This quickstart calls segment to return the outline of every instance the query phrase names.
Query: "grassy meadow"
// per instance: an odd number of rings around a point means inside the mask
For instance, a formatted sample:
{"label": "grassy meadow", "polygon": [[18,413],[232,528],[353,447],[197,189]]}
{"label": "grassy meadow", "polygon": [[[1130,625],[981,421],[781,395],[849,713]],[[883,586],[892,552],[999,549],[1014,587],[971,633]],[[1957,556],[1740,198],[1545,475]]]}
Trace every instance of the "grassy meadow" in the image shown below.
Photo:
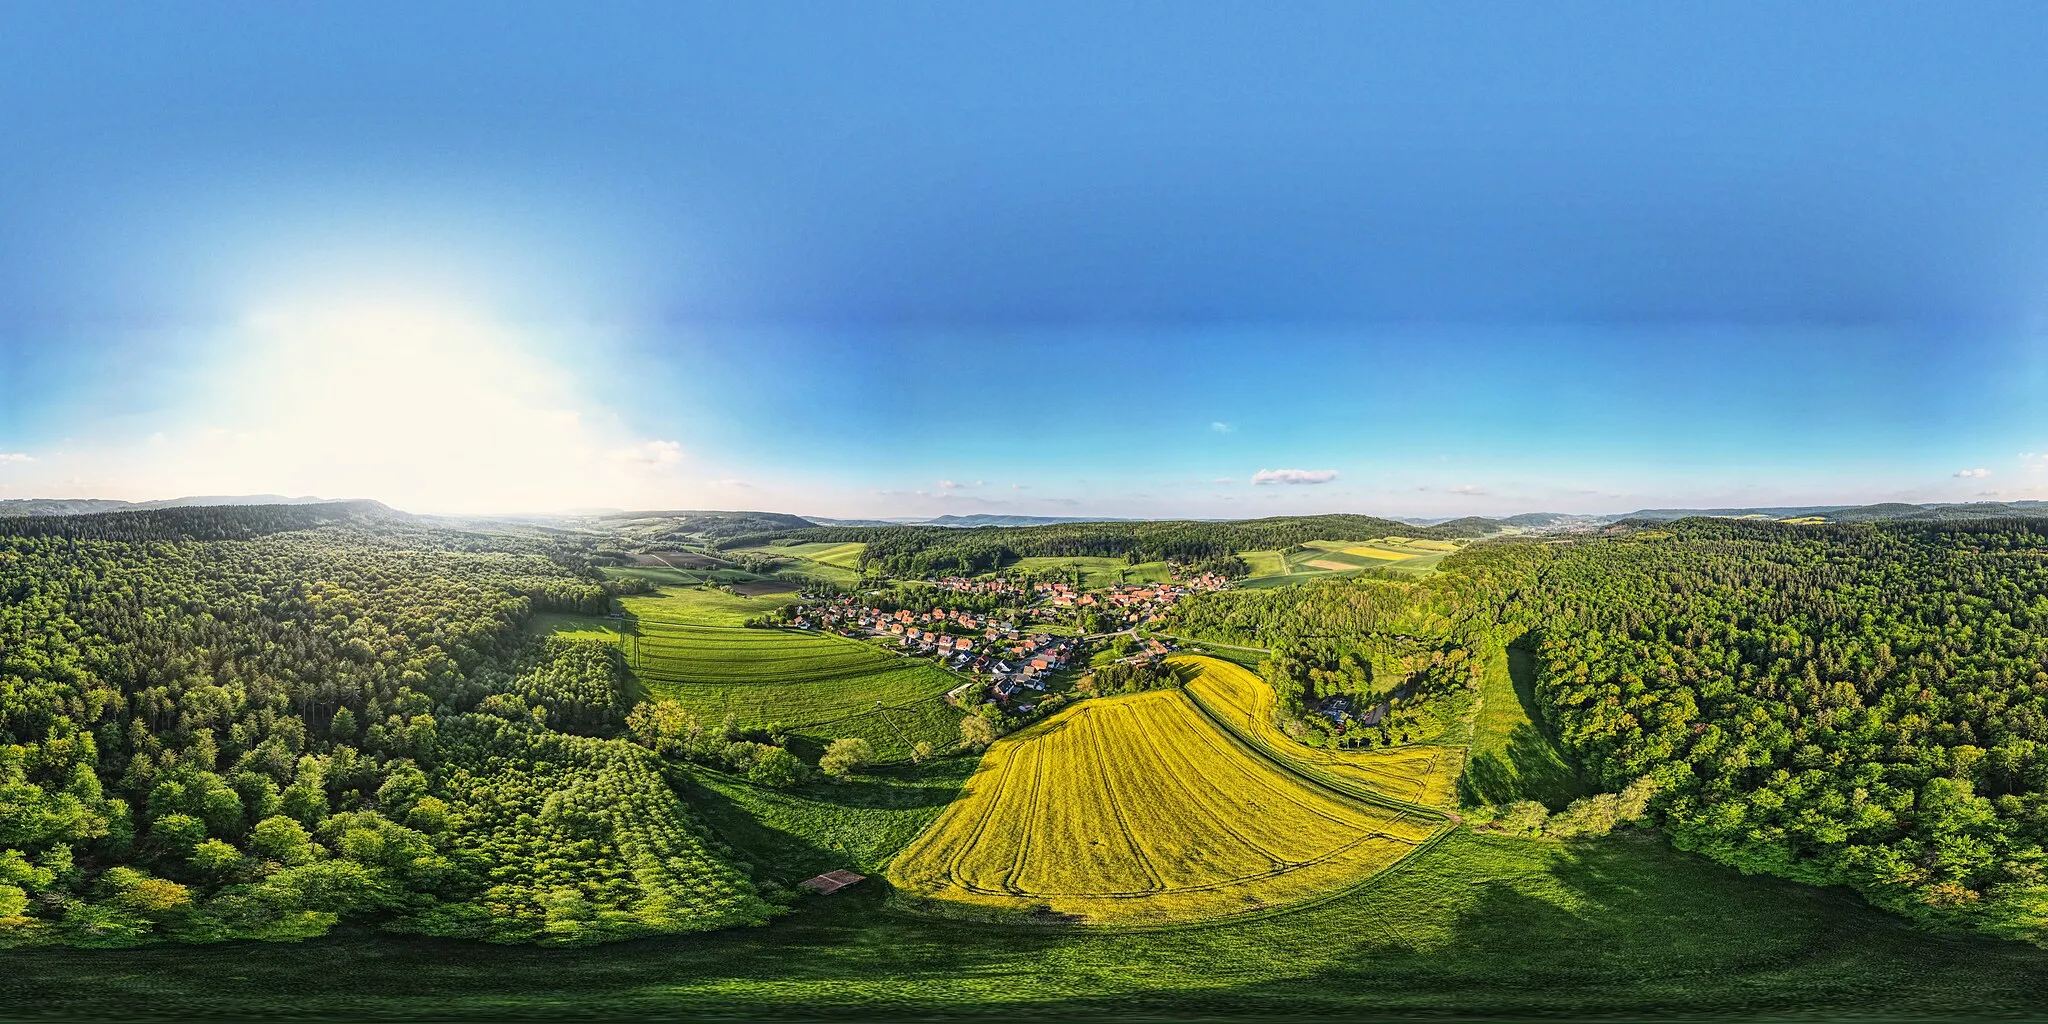
{"label": "grassy meadow", "polygon": [[1213,725],[1178,689],[1088,701],[993,745],[960,799],[898,857],[889,869],[894,885],[940,904],[1054,914],[1089,924],[1163,924],[1271,910],[1344,889],[1400,860],[1438,832],[1441,821],[1351,799],[1271,763]]}
{"label": "grassy meadow", "polygon": [[628,618],[651,628],[663,623],[729,626],[740,626],[746,621],[789,603],[791,599],[786,593],[746,597],[711,588],[685,587],[663,587],[657,594],[622,597],[619,601]]}
{"label": "grassy meadow", "polygon": [[900,657],[864,643],[826,634],[738,627],[655,623],[642,620],[633,658],[634,671],[652,696],[679,702],[711,726],[731,714],[740,728],[782,728],[817,745],[839,737],[866,737],[886,759],[907,758],[917,742],[929,742],[941,749],[957,741],[959,712],[940,697],[960,681],[933,665]]}
{"label": "grassy meadow", "polygon": [[1083,574],[1083,586],[1087,588],[1102,588],[1124,583],[1136,584],[1169,582],[1171,578],[1168,562],[1160,561],[1132,564],[1121,558],[1088,556],[1035,556],[1021,558],[1012,568],[1039,571],[1075,571]]}
{"label": "grassy meadow", "polygon": [[778,556],[797,559],[800,563],[796,571],[826,579],[843,586],[851,586],[859,581],[859,559],[867,544],[858,542],[836,543],[809,542],[805,543],[780,543],[737,549],[741,552]]}
{"label": "grassy meadow", "polygon": [[1309,541],[1287,549],[1239,552],[1253,571],[1238,585],[1255,589],[1286,586],[1309,582],[1335,574],[1351,573],[1370,569],[1408,576],[1422,576],[1434,571],[1443,558],[1459,548],[1453,541],[1391,537],[1372,541],[1338,540]]}

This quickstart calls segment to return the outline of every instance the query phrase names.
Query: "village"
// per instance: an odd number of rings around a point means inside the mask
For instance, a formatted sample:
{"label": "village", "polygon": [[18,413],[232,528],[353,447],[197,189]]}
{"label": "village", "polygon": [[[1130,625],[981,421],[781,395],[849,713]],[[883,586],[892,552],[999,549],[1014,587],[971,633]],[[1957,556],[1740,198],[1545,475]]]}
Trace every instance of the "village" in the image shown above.
{"label": "village", "polygon": [[[1004,597],[1021,603],[991,613],[947,608],[882,610],[862,596],[840,595],[804,609],[788,623],[794,627],[890,644],[908,655],[930,657],[966,679],[947,698],[966,708],[990,701],[1017,713],[1028,713],[1074,669],[1089,667],[1090,648],[1108,637],[1129,634],[1134,640],[1140,626],[1158,624],[1174,604],[1191,593],[1224,589],[1229,580],[1211,573],[1172,583],[1120,584],[1092,591],[1064,581],[944,577],[928,582],[943,591]],[[1156,663],[1176,648],[1170,640],[1149,637],[1127,647],[1130,652],[1115,660],[1126,663]],[[1066,625],[1085,615],[1098,629],[1084,633]]]}

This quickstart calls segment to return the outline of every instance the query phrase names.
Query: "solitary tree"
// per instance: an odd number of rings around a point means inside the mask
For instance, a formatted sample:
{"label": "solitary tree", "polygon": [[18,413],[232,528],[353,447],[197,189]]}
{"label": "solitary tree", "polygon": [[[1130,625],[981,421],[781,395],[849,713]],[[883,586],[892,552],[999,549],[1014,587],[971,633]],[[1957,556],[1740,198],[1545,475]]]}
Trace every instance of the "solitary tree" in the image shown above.
{"label": "solitary tree", "polygon": [[874,761],[876,755],[872,744],[864,738],[851,737],[832,740],[819,762],[819,769],[828,775],[841,778],[852,774]]}
{"label": "solitary tree", "polygon": [[977,715],[970,715],[962,719],[960,726],[961,742],[963,746],[976,749],[984,747],[995,739],[995,731],[993,725],[984,717]]}

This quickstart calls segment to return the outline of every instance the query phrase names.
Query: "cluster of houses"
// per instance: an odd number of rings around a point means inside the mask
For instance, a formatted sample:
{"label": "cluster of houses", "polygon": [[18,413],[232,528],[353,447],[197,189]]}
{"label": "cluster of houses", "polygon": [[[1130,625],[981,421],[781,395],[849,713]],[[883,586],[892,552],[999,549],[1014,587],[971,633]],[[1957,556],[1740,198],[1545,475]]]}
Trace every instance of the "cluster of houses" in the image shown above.
{"label": "cluster of houses", "polygon": [[1010,656],[991,665],[990,698],[1022,713],[1035,709],[1037,698],[1044,695],[1051,675],[1065,667],[1079,651],[1080,642],[1073,638],[1040,635],[1013,646],[1004,652]]}
{"label": "cluster of houses", "polygon": [[1099,592],[1076,592],[1061,585],[1049,595],[1053,607],[1093,609],[1120,619],[1131,625],[1156,623],[1163,620],[1167,611],[1184,596],[1201,591],[1221,589],[1228,584],[1222,577],[1205,576],[1193,580],[1168,584],[1128,584],[1116,585]]}
{"label": "cluster of houses", "polygon": [[[942,658],[949,668],[985,679],[995,700],[1009,704],[1026,697],[1028,691],[1044,692],[1047,677],[1065,667],[1081,647],[1075,638],[1028,633],[1018,622],[970,611],[935,608],[923,613],[906,609],[886,612],[856,604],[851,598],[841,597],[804,610],[790,623],[797,628],[828,631],[863,639],[877,639],[897,644],[908,653]],[[982,683],[978,680],[964,684],[954,692],[956,700],[963,700]]]}
{"label": "cluster of houses", "polygon": [[[906,653],[938,658],[953,670],[974,676],[951,693],[956,702],[966,704],[986,687],[987,698],[1021,712],[1031,711],[1047,689],[1049,678],[1085,652],[1082,639],[1032,633],[1033,623],[1069,618],[1073,609],[1089,609],[1131,626],[1159,622],[1175,602],[1191,593],[1225,588],[1228,580],[1208,574],[1169,584],[1126,584],[1088,592],[1064,582],[946,577],[931,582],[943,589],[966,593],[1009,595],[1034,602],[992,614],[946,609],[880,611],[846,595],[806,608],[790,623],[796,627],[897,644]],[[1154,638],[1123,661],[1158,660],[1172,649]]]}

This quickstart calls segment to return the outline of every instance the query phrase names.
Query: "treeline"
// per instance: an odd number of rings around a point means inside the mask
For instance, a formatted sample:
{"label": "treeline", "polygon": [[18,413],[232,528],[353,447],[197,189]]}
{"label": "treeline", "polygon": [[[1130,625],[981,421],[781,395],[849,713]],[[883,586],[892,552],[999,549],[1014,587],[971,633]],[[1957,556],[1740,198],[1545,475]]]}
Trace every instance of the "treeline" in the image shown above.
{"label": "treeline", "polygon": [[819,527],[737,538],[724,543],[728,547],[748,546],[776,538],[837,543],[864,542],[861,569],[899,576],[925,576],[950,573],[973,575],[991,572],[1025,557],[1121,557],[1132,563],[1165,560],[1194,563],[1226,558],[1240,551],[1275,549],[1313,540],[1369,540],[1393,535],[1446,539],[1481,535],[1496,525],[1478,519],[1435,527],[1420,527],[1368,516],[1324,515],[1211,523],[1186,521],[1082,523],[960,529],[927,526]]}

